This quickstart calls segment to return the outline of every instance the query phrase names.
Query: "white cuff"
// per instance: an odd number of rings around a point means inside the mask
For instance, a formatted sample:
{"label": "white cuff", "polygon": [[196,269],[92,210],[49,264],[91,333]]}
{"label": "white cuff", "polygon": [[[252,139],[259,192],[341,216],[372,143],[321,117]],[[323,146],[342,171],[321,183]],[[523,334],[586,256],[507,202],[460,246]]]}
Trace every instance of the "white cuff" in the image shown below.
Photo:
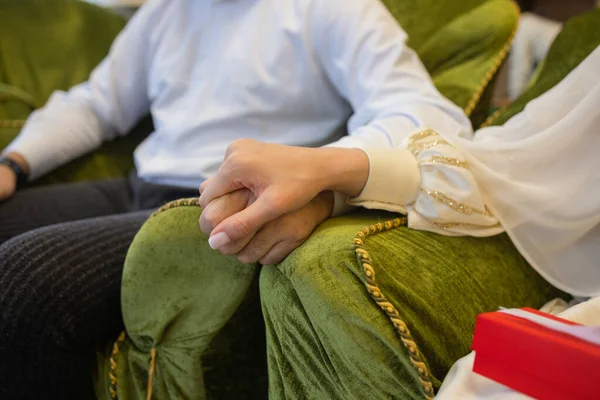
{"label": "white cuff", "polygon": [[406,205],[413,203],[419,194],[420,184],[420,171],[418,163],[413,154],[404,148],[384,149],[364,149],[369,159],[370,167],[368,180],[362,192],[356,197],[349,200],[348,204],[372,208],[377,208],[392,211],[402,211]]}

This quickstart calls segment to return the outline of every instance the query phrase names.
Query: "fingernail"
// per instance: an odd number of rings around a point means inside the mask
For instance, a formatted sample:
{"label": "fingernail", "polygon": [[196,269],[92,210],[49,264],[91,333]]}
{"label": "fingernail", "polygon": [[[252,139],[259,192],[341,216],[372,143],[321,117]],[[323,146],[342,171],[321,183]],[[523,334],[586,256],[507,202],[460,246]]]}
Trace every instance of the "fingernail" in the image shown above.
{"label": "fingernail", "polygon": [[210,237],[208,241],[209,245],[212,249],[218,249],[223,246],[227,244],[231,241],[230,237],[224,232],[220,232]]}

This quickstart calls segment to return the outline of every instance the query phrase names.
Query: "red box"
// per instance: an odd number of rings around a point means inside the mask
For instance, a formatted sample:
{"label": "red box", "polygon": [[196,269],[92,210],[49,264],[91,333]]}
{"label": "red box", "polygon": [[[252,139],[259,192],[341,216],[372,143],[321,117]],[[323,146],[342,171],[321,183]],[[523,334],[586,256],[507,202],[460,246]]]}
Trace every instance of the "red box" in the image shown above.
{"label": "red box", "polygon": [[[479,314],[476,324],[472,348],[475,352],[474,372],[484,376],[529,396],[542,400],[600,399],[600,346],[588,342],[564,333],[558,332],[522,318],[500,312]],[[569,325],[578,324],[530,309],[523,309]]]}

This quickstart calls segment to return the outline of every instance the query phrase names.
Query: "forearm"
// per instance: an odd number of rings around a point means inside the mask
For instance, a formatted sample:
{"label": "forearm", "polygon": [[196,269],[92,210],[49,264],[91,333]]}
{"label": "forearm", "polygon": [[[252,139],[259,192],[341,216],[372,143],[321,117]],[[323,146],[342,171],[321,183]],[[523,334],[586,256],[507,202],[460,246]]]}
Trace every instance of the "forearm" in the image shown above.
{"label": "forearm", "polygon": [[340,148],[324,147],[326,148],[312,149],[308,150],[313,152],[313,157],[310,158],[315,181],[317,181],[321,190],[330,190],[340,192],[347,196],[352,197],[358,196],[365,185],[369,176],[369,159],[367,155],[363,150],[352,148]]}
{"label": "forearm", "polygon": [[20,162],[26,165],[27,171],[31,179],[35,179],[68,162],[99,147],[105,137],[102,127],[96,115],[87,104],[86,100],[76,95],[83,90],[76,87],[72,93],[56,92],[51,98],[46,106],[32,114],[19,135],[6,149],[6,153],[16,154]]}
{"label": "forearm", "polygon": [[160,10],[154,10],[169,2],[150,2],[137,13],[115,40],[107,57],[94,69],[87,82],[77,85],[67,92],[59,91],[53,93],[45,106],[31,115],[20,134],[9,146],[6,151],[20,154],[27,161],[31,179],[35,179],[59,166],[96,149],[105,141],[127,133],[138,120],[150,111],[150,102],[147,86],[149,62],[149,46],[150,30],[154,25],[155,18],[160,16]]}

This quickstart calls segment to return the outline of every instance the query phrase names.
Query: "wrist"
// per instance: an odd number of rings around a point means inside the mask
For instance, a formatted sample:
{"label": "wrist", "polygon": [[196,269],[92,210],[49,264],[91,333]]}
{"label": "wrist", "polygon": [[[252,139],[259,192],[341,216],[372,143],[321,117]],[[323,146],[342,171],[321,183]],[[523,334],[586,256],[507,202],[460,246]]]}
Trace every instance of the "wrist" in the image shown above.
{"label": "wrist", "polygon": [[370,170],[369,159],[366,153],[362,150],[354,148],[341,148],[325,147],[317,149],[316,158],[313,163],[319,183],[322,192],[327,190],[340,192],[350,197],[355,197],[360,194],[367,182]]}
{"label": "wrist", "polygon": [[28,176],[30,172],[29,164],[27,161],[21,154],[13,152],[9,152],[9,153],[4,154],[1,156],[9,158],[19,165],[19,166],[25,175]]}
{"label": "wrist", "polygon": [[334,195],[332,191],[323,191],[316,196],[313,200],[313,204],[317,207],[318,211],[316,215],[317,215],[317,224],[319,224],[331,216],[333,211],[334,205]]}
{"label": "wrist", "polygon": [[16,185],[22,185],[26,184],[29,170],[28,165],[24,158],[20,155],[16,153],[8,153],[0,156],[0,166],[6,171],[11,171],[7,173],[14,179]]}

